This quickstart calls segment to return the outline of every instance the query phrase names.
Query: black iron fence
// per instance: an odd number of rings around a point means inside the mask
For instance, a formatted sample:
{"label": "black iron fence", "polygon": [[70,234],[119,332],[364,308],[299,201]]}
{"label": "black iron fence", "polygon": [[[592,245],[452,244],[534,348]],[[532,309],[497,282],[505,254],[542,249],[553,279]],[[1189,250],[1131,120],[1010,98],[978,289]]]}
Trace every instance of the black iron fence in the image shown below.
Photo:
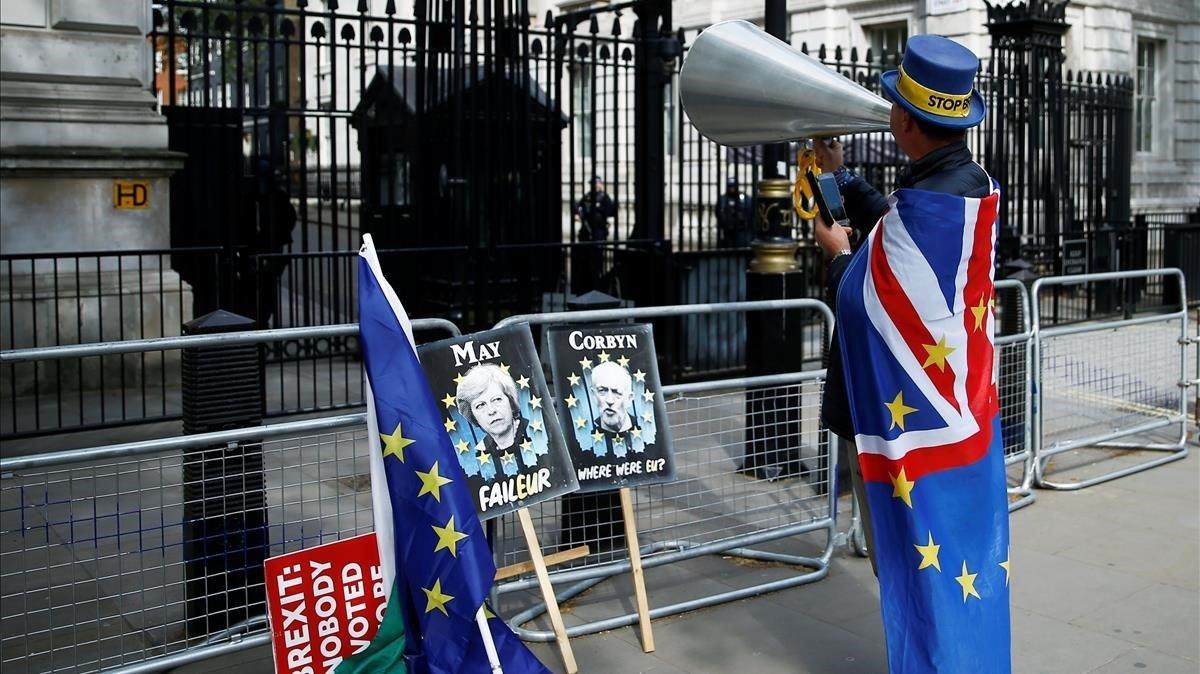
{"label": "black iron fence", "polygon": [[[206,274],[218,285],[225,277],[223,251],[215,248],[73,252],[32,255],[0,255],[0,349],[4,350],[179,335],[182,324],[193,317],[194,298],[190,287],[172,267],[189,266],[198,274]],[[0,436],[10,438],[74,428],[98,428],[179,418],[178,353],[151,352],[138,354],[2,365],[0,371],[3,410],[0,414]]]}
{"label": "black iron fence", "polygon": [[[1057,242],[1062,254],[1053,273],[1072,274],[1177,267],[1183,271],[1188,303],[1193,306],[1200,306],[1200,206],[1196,211],[1140,214],[1131,221],[1078,233],[1066,234]],[[1050,325],[1117,317],[1127,317],[1140,313],[1171,310],[1180,304],[1180,289],[1173,279],[1127,279],[1052,287],[1042,294],[1040,310],[1043,324]]]}
{"label": "black iron fence", "polygon": [[[763,161],[761,148],[725,149],[698,135],[680,108],[674,87],[686,44],[672,28],[669,0],[634,0],[531,19],[523,1],[415,2],[412,16],[401,16],[390,3],[377,15],[363,3],[343,11],[334,3],[158,0],[150,42],[172,149],[187,153],[184,169],[171,178],[172,251],[3,258],[6,348],[161,334],[179,330],[167,306],[183,318],[220,307],[249,315],[265,327],[308,326],[355,321],[355,253],[363,232],[374,234],[385,269],[414,315],[446,317],[470,331],[515,313],[562,309],[569,296],[597,288],[639,305],[745,300],[750,222],[742,209],[716,207],[730,177],[744,195],[753,195]],[[992,53],[978,86],[990,103],[987,121],[967,136],[977,156],[1004,189],[1002,264],[1022,257],[1030,275],[1176,265],[1197,276],[1194,215],[1128,217],[1131,92],[1128,79],[1064,72],[1060,47],[1064,16],[1036,15],[1043,3],[1028,3],[1026,14],[989,10]],[[7,402],[0,431],[5,437],[176,417],[179,409],[169,362],[114,360],[4,369]],[[279,344],[266,354],[265,414],[278,415],[361,404],[361,383],[354,339],[311,339]],[[739,371],[745,364],[745,324],[736,316],[699,316],[657,326],[666,378]],[[1065,289],[1043,310],[1057,321],[1082,320],[1169,301],[1170,288]],[[905,160],[886,132],[847,140],[847,164],[886,191]],[[819,46],[817,59],[871,90],[902,55]],[[823,266],[815,248],[803,246],[800,261],[812,297],[821,295]],[[92,273],[125,289],[86,299]],[[167,318],[155,328],[153,305]],[[591,191],[602,177],[603,195]]]}

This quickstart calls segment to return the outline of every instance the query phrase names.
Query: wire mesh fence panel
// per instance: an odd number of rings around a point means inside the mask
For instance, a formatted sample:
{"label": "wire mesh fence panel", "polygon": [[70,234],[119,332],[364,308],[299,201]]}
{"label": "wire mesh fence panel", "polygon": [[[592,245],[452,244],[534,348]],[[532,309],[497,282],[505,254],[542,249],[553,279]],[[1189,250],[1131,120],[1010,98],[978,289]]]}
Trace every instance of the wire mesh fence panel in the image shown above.
{"label": "wire mesh fence panel", "polygon": [[[224,505],[241,504],[239,508],[226,508],[224,530],[198,541],[189,514],[196,504],[184,479],[188,463],[202,455],[205,461],[223,462],[231,449],[188,450],[175,454],[136,457],[109,463],[85,463],[7,475],[0,486],[0,668],[7,672],[91,671],[132,663],[265,630],[261,559],[373,530],[364,428],[246,444],[242,451],[261,453],[262,486],[256,489],[234,480],[228,483]],[[211,543],[219,537],[233,541],[222,558],[213,558]],[[261,541],[258,550],[242,541]]]}
{"label": "wire mesh fence panel", "polygon": [[1017,281],[1003,280],[996,283],[995,301],[997,346],[996,344],[996,376],[1000,407],[1002,437],[1006,462],[1017,463],[1029,455],[1031,443],[1029,386],[1030,324],[1029,306],[1026,288]]}
{"label": "wire mesh fence panel", "polygon": [[[821,380],[792,385],[722,391],[701,395],[685,395],[669,399],[668,406],[678,478],[668,483],[641,487],[633,491],[639,542],[646,560],[679,548],[732,541],[737,537],[830,518],[827,432],[819,428]],[[587,545],[592,552],[571,568],[595,566],[628,558],[618,500],[614,491],[563,498],[531,508],[544,547]],[[516,517],[505,517],[500,523],[496,546],[498,563],[511,564],[527,560],[527,551]],[[747,465],[747,454],[759,453],[748,464],[761,466],[766,453],[781,470],[779,479],[764,479],[742,468]],[[572,521],[571,499],[585,499],[592,518],[582,524]],[[750,406],[765,403],[772,413],[747,413]]]}
{"label": "wire mesh fence panel", "polygon": [[1044,453],[1070,442],[1128,431],[1144,424],[1178,418],[1183,390],[1180,386],[1184,352],[1179,342],[1182,327],[1181,319],[1170,319],[1154,323],[1133,325],[1072,334],[1043,337],[1040,342],[1041,448]]}

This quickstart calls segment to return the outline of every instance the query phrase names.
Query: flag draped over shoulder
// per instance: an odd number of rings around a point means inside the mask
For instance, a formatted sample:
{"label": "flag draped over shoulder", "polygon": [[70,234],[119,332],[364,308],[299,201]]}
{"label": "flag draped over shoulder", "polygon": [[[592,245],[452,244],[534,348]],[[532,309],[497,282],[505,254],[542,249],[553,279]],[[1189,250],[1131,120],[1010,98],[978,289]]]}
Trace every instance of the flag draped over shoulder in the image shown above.
{"label": "flag draped over shoulder", "polygon": [[994,255],[999,187],[988,197],[976,199],[912,189],[900,189],[889,197],[890,208],[848,267],[837,294],[838,330],[857,447],[871,518],[890,672],[1010,672],[1008,510],[994,368]]}
{"label": "flag draped over shoulder", "polygon": [[[476,618],[497,572],[462,472],[415,352],[408,317],[390,285],[384,279],[369,235],[359,255],[360,334],[367,385],[368,417],[375,526],[385,583],[391,585],[390,600],[378,635],[368,648],[339,665],[336,673],[405,672],[403,651],[419,655],[411,661],[435,674],[492,671]],[[502,666],[507,673],[548,671],[502,621],[487,611],[487,622]]]}

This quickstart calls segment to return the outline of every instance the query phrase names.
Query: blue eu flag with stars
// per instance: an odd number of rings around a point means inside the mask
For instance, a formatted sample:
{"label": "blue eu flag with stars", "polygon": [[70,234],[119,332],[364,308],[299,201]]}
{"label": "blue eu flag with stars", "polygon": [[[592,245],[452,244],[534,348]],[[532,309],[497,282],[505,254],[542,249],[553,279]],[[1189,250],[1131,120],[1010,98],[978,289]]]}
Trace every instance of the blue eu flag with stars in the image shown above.
{"label": "blue eu flag with stars", "polygon": [[[359,264],[359,300],[361,345],[368,388],[368,414],[372,452],[372,481],[376,519],[375,524],[385,581],[394,578],[389,596],[402,606],[389,606],[379,631],[390,643],[372,643],[366,652],[347,660],[337,671],[404,671],[403,661],[411,672],[453,673],[492,672],[477,615],[482,606],[500,665],[506,673],[548,671],[500,619],[483,606],[497,571],[454,450],[442,424],[440,414],[414,350],[409,321],[395,293],[383,277],[370,239],[366,236]],[[365,658],[376,664],[364,667]],[[383,658],[389,648],[396,652]]]}

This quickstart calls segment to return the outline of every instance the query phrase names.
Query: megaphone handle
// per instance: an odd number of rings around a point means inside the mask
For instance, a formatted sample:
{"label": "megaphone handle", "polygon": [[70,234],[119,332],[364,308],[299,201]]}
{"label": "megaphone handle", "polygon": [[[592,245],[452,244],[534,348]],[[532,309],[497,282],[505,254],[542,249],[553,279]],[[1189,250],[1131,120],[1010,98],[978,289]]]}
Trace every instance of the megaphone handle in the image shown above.
{"label": "megaphone handle", "polygon": [[[817,175],[822,171],[818,165],[815,151],[810,147],[802,146],[797,155],[798,174],[793,190],[793,208],[801,219],[810,220],[815,218],[818,212],[811,187],[808,182],[806,175],[810,171]],[[805,202],[813,205],[805,207]]]}

